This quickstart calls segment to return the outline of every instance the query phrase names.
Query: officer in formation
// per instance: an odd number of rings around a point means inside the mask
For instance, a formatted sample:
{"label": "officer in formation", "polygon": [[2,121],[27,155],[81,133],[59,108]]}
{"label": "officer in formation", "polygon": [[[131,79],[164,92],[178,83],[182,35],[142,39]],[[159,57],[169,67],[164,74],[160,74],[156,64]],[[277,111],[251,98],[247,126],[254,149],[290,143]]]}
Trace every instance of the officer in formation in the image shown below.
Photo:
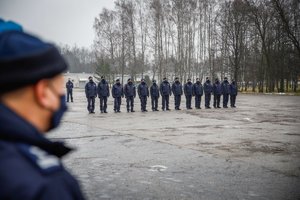
{"label": "officer in formation", "polygon": [[191,104],[192,96],[194,95],[193,86],[193,85],[190,78],[189,79],[188,77],[187,82],[184,86],[184,92],[186,99],[186,108],[188,109],[192,109]]}
{"label": "officer in formation", "polygon": [[160,94],[158,85],[156,84],[156,80],[153,80],[152,83],[153,83],[151,87],[150,87],[151,103],[152,107],[152,111],[159,111],[158,108],[158,101]]}
{"label": "officer in formation", "polygon": [[138,87],[138,94],[140,99],[141,105],[141,111],[143,112],[147,112],[146,106],[147,102],[147,97],[149,97],[149,90],[147,85],[144,79],[141,79],[141,82]]}
{"label": "officer in formation", "polygon": [[170,111],[169,106],[169,96],[173,95],[172,94],[171,87],[167,79],[168,78],[163,78],[163,81],[160,86],[160,93],[162,97],[162,109],[163,111],[167,110]]}
{"label": "officer in formation", "polygon": [[101,76],[101,80],[98,84],[97,90],[98,96],[100,100],[100,112],[103,113],[107,113],[107,100],[110,95],[109,86],[108,82],[106,81],[104,76]]}
{"label": "officer in formation", "polygon": [[66,82],[67,96],[67,101],[68,103],[70,98],[72,103],[73,101],[73,84],[70,78],[69,77],[67,84]]}
{"label": "officer in formation", "polygon": [[51,200],[56,199],[65,200],[78,199],[76,200],[84,199],[76,180],[64,167],[61,159],[72,150],[62,142],[55,142],[48,139],[45,134],[59,126],[61,119],[67,108],[64,87],[64,78],[62,73],[67,70],[67,64],[57,49],[53,44],[46,43],[37,38],[22,31],[22,27],[14,22],[6,22],[0,19],[0,135],[0,181],[1,185],[0,190],[0,199],[28,199]]}
{"label": "officer in formation", "polygon": [[174,97],[175,110],[181,110],[180,108],[181,98],[182,93],[183,95],[183,91],[182,84],[180,82],[178,77],[176,77],[173,84],[172,85],[172,90]]}
{"label": "officer in formation", "polygon": [[210,107],[211,109],[210,104],[211,99],[212,87],[211,83],[208,76],[206,79],[206,83],[205,81],[204,85],[205,101],[205,107],[206,109],[210,109]]}
{"label": "officer in formation", "polygon": [[113,85],[112,90],[112,95],[114,99],[114,112],[116,113],[120,113],[121,100],[124,96],[123,86],[121,84],[119,79],[117,79],[115,84]]}
{"label": "officer in formation", "polygon": [[224,76],[224,81],[222,82],[221,87],[223,98],[223,108],[228,108],[228,102],[230,90],[229,83],[226,76],[225,78]]}
{"label": "officer in formation", "polygon": [[195,96],[195,108],[197,109],[201,109],[200,104],[201,106],[201,100],[203,93],[203,87],[198,77],[196,80],[196,82],[197,83],[193,84],[193,92]]}
{"label": "officer in formation", "polygon": [[230,103],[231,107],[235,108],[236,106],[235,107],[236,97],[238,92],[235,80],[232,80],[231,84],[230,85]]}
{"label": "officer in formation", "polygon": [[213,93],[214,97],[213,102],[214,100],[213,105],[213,107],[216,108],[221,108],[220,105],[220,100],[222,91],[221,89],[221,85],[217,77],[215,80],[215,83],[213,85]]}
{"label": "officer in formation", "polygon": [[127,82],[127,84],[125,84],[124,88],[124,92],[127,104],[127,112],[135,112],[134,109],[134,99],[136,96],[136,88],[134,84],[133,83],[131,78],[129,78]]}
{"label": "officer in formation", "polygon": [[93,77],[90,76],[88,81],[85,86],[85,92],[88,103],[88,104],[87,108],[89,113],[92,114],[90,113],[94,114],[95,112],[94,113],[95,107],[95,99],[97,96],[97,86],[95,82],[93,81]]}

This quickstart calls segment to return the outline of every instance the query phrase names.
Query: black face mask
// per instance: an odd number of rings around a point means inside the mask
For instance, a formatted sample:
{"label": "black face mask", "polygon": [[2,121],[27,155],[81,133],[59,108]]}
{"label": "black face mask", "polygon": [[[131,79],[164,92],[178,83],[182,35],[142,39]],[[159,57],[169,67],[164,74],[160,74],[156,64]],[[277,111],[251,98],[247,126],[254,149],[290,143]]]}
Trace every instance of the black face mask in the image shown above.
{"label": "black face mask", "polygon": [[53,113],[50,120],[50,126],[48,130],[49,131],[58,127],[64,114],[67,110],[66,99],[65,95],[60,95],[53,89],[51,90],[58,96],[60,100],[60,104],[59,108],[55,111]]}
{"label": "black face mask", "polygon": [[107,81],[104,79],[102,79],[102,83],[105,83]]}
{"label": "black face mask", "polygon": [[132,82],[128,82],[129,85],[132,85]]}
{"label": "black face mask", "polygon": [[115,83],[118,85],[120,85],[120,82]]}
{"label": "black face mask", "polygon": [[89,82],[93,82],[92,78],[91,80],[90,78]]}
{"label": "black face mask", "polygon": [[200,81],[195,82],[198,84],[200,84]]}

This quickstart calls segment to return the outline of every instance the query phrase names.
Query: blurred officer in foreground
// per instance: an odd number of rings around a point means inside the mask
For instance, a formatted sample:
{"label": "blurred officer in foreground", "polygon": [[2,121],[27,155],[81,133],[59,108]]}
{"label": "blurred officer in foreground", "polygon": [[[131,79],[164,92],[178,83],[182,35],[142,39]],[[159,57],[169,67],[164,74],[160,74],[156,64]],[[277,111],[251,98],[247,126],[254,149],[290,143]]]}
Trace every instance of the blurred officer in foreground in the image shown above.
{"label": "blurred officer in foreground", "polygon": [[175,81],[172,85],[172,90],[174,97],[175,110],[181,110],[180,107],[181,100],[181,96],[183,93],[182,84],[180,82],[178,76],[177,78],[176,76]]}
{"label": "blurred officer in foreground", "polygon": [[66,82],[67,96],[67,102],[69,102],[69,98],[71,98],[71,102],[73,102],[73,97],[72,93],[73,89],[73,84],[70,78],[69,77],[67,84]]}
{"label": "blurred officer in foreground", "polygon": [[146,106],[147,104],[147,97],[149,97],[149,90],[147,85],[144,79],[141,79],[141,82],[138,87],[138,93],[141,103],[141,111],[143,112],[147,112]]}
{"label": "blurred officer in foreground", "polygon": [[92,77],[90,75],[88,83],[86,83],[85,90],[86,97],[88,102],[88,104],[87,108],[90,114],[92,113],[92,114],[96,113],[94,112],[95,108],[95,99],[97,96],[97,86],[95,82],[94,82]]}
{"label": "blurred officer in foreground", "polygon": [[228,108],[228,103],[230,90],[229,85],[229,81],[228,83],[227,77],[225,77],[223,82],[222,83],[221,87],[223,98],[223,108]]}
{"label": "blurred officer in foreground", "polygon": [[101,80],[98,84],[97,90],[98,96],[100,100],[100,112],[103,113],[107,113],[107,100],[110,95],[109,86],[108,82],[106,81],[104,76],[101,76]]}
{"label": "blurred officer in foreground", "polygon": [[120,114],[121,98],[125,97],[124,96],[123,87],[121,84],[119,79],[116,79],[116,83],[113,85],[112,90],[112,95],[114,99],[114,111],[115,113],[119,112]]}
{"label": "blurred officer in foreground", "polygon": [[222,93],[221,89],[221,85],[218,79],[215,79],[215,83],[213,85],[213,93],[214,97],[213,102],[214,100],[213,105],[213,107],[216,108],[220,108],[220,103],[221,91]]}
{"label": "blurred officer in foreground", "polygon": [[124,92],[127,104],[127,112],[132,111],[130,112],[135,112],[134,109],[134,99],[136,96],[136,88],[134,84],[133,83],[131,78],[129,78],[127,82],[127,84],[125,84],[124,88]]}
{"label": "blurred officer in foreground", "polygon": [[231,107],[234,107],[235,109],[236,105],[235,107],[236,97],[237,96],[238,92],[237,86],[235,80],[232,80],[232,81],[230,85],[230,101]]}
{"label": "blurred officer in foreground", "polygon": [[193,92],[195,96],[195,108],[197,109],[201,109],[200,104],[201,106],[201,98],[203,94],[203,87],[198,77],[196,80],[196,82],[193,86]]}
{"label": "blurred officer in foreground", "polygon": [[166,110],[170,111],[169,106],[169,96],[173,95],[172,94],[171,89],[171,87],[167,79],[168,78],[163,78],[163,81],[160,86],[160,93],[162,97],[162,109],[163,111]]}
{"label": "blurred officer in foreground", "polygon": [[159,111],[158,108],[158,104],[159,94],[160,96],[159,92],[159,88],[157,84],[156,85],[156,80],[151,81],[153,82],[152,86],[150,88],[151,101],[152,107],[152,111]]}
{"label": "blurred officer in foreground", "polygon": [[186,108],[188,109],[192,109],[191,104],[192,96],[194,95],[193,92],[193,85],[190,78],[189,79],[188,77],[187,82],[184,87],[184,92],[186,99]]}
{"label": "blurred officer in foreground", "polygon": [[62,74],[67,68],[66,63],[53,44],[46,43],[31,35],[24,33],[19,25],[11,22],[5,22],[0,19],[0,135],[0,199],[23,199],[30,200],[34,199],[45,200],[61,199],[59,200],[84,199],[77,182],[71,174],[67,172],[60,159],[72,150],[61,142],[54,142],[49,140],[44,136],[46,132],[50,131],[58,126],[64,113],[67,109],[64,88],[64,78]]}
{"label": "blurred officer in foreground", "polygon": [[205,100],[205,108],[209,109],[211,108],[210,106],[211,96],[212,90],[212,86],[210,81],[208,77],[207,76],[206,81],[204,84]]}

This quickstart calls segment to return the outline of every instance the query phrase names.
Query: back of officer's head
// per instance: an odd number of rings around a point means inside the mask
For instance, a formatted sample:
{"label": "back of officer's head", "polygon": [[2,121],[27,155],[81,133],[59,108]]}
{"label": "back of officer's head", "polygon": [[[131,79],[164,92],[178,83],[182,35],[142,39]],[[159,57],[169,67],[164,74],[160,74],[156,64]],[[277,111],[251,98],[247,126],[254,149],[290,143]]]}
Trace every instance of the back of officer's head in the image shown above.
{"label": "back of officer's head", "polygon": [[[67,65],[55,46],[51,44],[42,41],[36,37],[22,31],[22,28],[7,27],[8,23],[2,20],[0,23],[0,102],[7,106],[30,122],[42,131],[46,131],[52,128],[54,125],[52,120],[61,105],[61,98],[63,95],[63,91],[62,87],[64,82],[62,72],[67,69]],[[25,113],[27,112],[31,114],[31,115]],[[41,119],[35,119],[39,117]]]}

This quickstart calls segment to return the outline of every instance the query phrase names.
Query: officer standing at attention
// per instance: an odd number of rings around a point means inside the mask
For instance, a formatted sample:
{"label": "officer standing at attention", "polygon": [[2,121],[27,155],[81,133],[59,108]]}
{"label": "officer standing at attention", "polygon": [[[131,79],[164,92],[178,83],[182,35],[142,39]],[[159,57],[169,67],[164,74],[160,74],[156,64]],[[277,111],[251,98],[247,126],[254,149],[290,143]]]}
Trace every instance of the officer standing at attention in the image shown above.
{"label": "officer standing at attention", "polygon": [[221,90],[221,85],[218,79],[216,77],[215,82],[213,85],[213,92],[214,98],[213,107],[216,108],[220,108],[220,104]]}
{"label": "officer standing at attention", "polygon": [[156,80],[151,81],[153,82],[152,86],[150,88],[151,101],[152,107],[152,111],[159,111],[158,108],[158,104],[159,94],[160,96],[159,92],[159,88],[157,84],[156,85]]}
{"label": "officer standing at attention", "polygon": [[211,108],[210,105],[211,98],[212,88],[211,81],[210,83],[209,77],[206,77],[206,82],[204,84],[205,100],[205,107],[206,109],[210,109]]}
{"label": "officer standing at attention", "polygon": [[69,77],[67,84],[66,82],[67,96],[67,102],[69,102],[69,98],[71,98],[71,102],[73,102],[73,97],[72,93],[73,89],[73,84],[70,78]]}
{"label": "officer standing at attention", "polygon": [[193,85],[190,78],[189,79],[188,77],[187,82],[184,86],[184,92],[186,99],[186,108],[188,109],[192,109],[191,104],[192,96],[194,96],[193,89]]}
{"label": "officer standing at attention", "polygon": [[228,108],[228,103],[230,90],[229,85],[229,81],[228,83],[227,77],[225,77],[223,82],[222,83],[221,87],[223,98],[223,108]]}
{"label": "officer standing at attention", "polygon": [[130,112],[135,112],[134,109],[134,99],[136,96],[136,88],[134,84],[133,83],[131,78],[129,78],[127,82],[127,84],[125,84],[124,88],[124,92],[127,104],[127,112],[132,111]]}
{"label": "officer standing at attention", "polygon": [[172,91],[174,95],[175,110],[181,110],[180,107],[181,100],[181,96],[183,93],[183,91],[181,83],[179,82],[179,78],[177,77],[176,76],[175,81],[172,85]]}
{"label": "officer standing at attention", "polygon": [[201,109],[200,104],[201,106],[201,98],[203,94],[203,87],[198,77],[196,80],[196,82],[193,86],[193,93],[195,96],[195,108],[197,109]]}
{"label": "officer standing at attention", "polygon": [[98,96],[100,100],[100,112],[103,113],[107,113],[107,100],[110,95],[109,86],[108,82],[106,81],[104,76],[101,76],[101,80],[98,84],[97,90]]}
{"label": "officer standing at attention", "polygon": [[171,87],[167,79],[168,78],[163,78],[163,81],[160,86],[160,93],[162,97],[162,110],[164,111],[166,110],[170,111],[169,106],[169,96],[173,95],[172,94],[171,89]]}
{"label": "officer standing at attention", "polygon": [[97,96],[97,86],[95,82],[94,82],[92,77],[90,75],[88,83],[86,83],[85,88],[85,92],[88,103],[88,104],[87,108],[90,114],[92,113],[92,114],[96,113],[94,112],[95,108],[95,99]]}
{"label": "officer standing at attention", "polygon": [[147,85],[144,79],[141,79],[141,82],[138,87],[138,93],[141,103],[141,111],[144,112],[148,112],[146,108],[147,101],[147,97],[149,97],[149,90]]}
{"label": "officer standing at attention", "polygon": [[230,85],[230,101],[231,107],[235,108],[236,97],[238,93],[238,91],[235,80],[232,80],[231,84]]}
{"label": "officer standing at attention", "polygon": [[114,112],[117,113],[117,112],[120,113],[121,99],[122,98],[124,97],[123,86],[121,84],[119,79],[116,79],[116,83],[113,85],[112,90],[112,95],[114,99]]}
{"label": "officer standing at attention", "polygon": [[65,169],[60,159],[72,150],[61,142],[54,142],[45,137],[46,133],[58,127],[62,117],[67,108],[64,87],[64,78],[62,73],[68,69],[65,61],[54,45],[44,42],[37,38],[22,31],[22,27],[15,23],[11,22],[6,22],[0,19],[0,135],[0,199],[29,199],[50,200],[54,199],[67,200],[75,199],[79,200],[84,198],[81,192],[78,184],[74,177]]}

